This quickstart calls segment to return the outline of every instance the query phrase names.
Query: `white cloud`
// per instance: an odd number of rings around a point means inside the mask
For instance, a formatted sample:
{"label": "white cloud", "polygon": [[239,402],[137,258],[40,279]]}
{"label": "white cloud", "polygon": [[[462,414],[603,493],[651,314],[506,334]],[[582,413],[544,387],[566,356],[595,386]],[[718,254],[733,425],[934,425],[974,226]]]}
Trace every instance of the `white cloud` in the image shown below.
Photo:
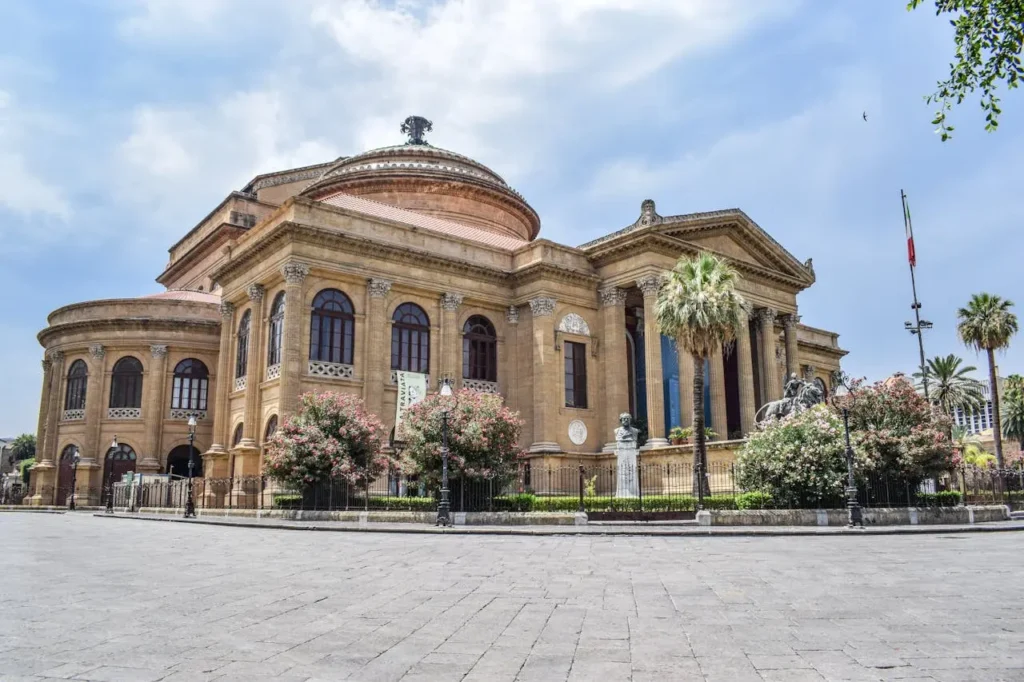
{"label": "white cloud", "polygon": [[[16,103],[13,94],[0,89],[0,207],[25,216],[41,215],[66,221],[71,216],[71,209],[61,189],[36,173],[27,159],[25,148],[31,137],[31,117],[15,108]],[[7,221],[0,221],[0,234],[6,233],[18,224]]]}

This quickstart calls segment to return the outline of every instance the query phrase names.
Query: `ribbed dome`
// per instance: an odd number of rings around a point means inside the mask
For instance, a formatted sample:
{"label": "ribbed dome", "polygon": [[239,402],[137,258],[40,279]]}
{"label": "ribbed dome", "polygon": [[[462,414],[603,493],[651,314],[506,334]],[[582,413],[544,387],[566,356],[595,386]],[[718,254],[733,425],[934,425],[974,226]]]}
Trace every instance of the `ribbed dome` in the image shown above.
{"label": "ribbed dome", "polygon": [[429,145],[421,137],[422,131],[407,144],[380,148],[342,159],[329,167],[303,191],[303,195],[315,199],[325,200],[340,193],[363,197],[409,210],[469,225],[521,240],[531,240],[537,236],[540,226],[539,217],[520,194],[508,186],[504,179],[485,165],[460,154]]}

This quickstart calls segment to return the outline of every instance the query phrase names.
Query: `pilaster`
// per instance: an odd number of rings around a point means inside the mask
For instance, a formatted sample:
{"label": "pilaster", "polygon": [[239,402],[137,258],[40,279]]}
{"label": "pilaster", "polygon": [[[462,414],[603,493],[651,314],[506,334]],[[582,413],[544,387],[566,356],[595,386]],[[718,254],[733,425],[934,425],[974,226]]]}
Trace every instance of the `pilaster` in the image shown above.
{"label": "pilaster", "polygon": [[367,377],[364,387],[364,399],[367,410],[381,418],[386,367],[389,362],[390,346],[386,341],[385,336],[389,326],[386,320],[387,301],[392,285],[392,281],[376,278],[370,278],[367,285],[368,309],[367,319],[369,344],[364,356],[367,360]]}
{"label": "pilaster", "polygon": [[232,358],[232,338],[234,334],[234,321],[235,305],[229,302],[222,302],[220,306],[221,318],[221,324],[218,363],[218,377],[214,408],[214,423],[212,441],[209,451],[212,454],[225,454],[230,437],[227,433],[229,418],[229,396],[233,386]]}
{"label": "pilaster", "polygon": [[649,275],[638,280],[637,285],[643,293],[644,307],[644,326],[645,340],[644,347],[646,370],[648,440],[644,448],[647,449],[667,446],[664,412],[663,373],[661,347],[661,336],[657,325],[656,308],[657,295],[663,283],[659,275]]}
{"label": "pilaster", "polygon": [[603,445],[603,452],[615,452],[614,430],[618,427],[619,414],[629,411],[628,382],[628,375],[626,363],[626,324],[625,311],[626,291],[616,287],[607,287],[600,290],[601,312],[603,332],[603,347],[602,357],[604,386],[602,391],[604,404],[603,432],[613,439]]}
{"label": "pilaster", "polygon": [[[168,345],[150,345],[151,357],[150,367],[145,383],[145,400],[143,406],[143,415],[146,426],[146,437],[144,454],[139,466],[140,472],[157,472],[161,470],[161,441],[164,416],[163,403],[168,349]],[[219,408],[219,396],[222,387],[218,386],[218,393],[215,408]],[[218,363],[223,364],[221,357]],[[219,413],[218,409],[215,416]]]}
{"label": "pilaster", "polygon": [[556,303],[555,299],[548,297],[540,297],[529,300],[531,312],[533,358],[532,369],[532,381],[534,398],[533,415],[534,438],[529,449],[530,453],[557,452],[561,450],[554,432],[556,421],[555,417],[562,403],[557,397],[557,387],[562,384],[558,379],[558,370],[554,348],[554,310]]}
{"label": "pilaster", "polygon": [[[286,286],[286,294],[283,326],[282,359],[283,363],[280,382],[279,420],[292,415],[298,411],[301,377],[304,372],[302,357],[302,323],[305,316],[304,295],[304,282],[309,272],[309,265],[299,262],[290,262],[281,267]],[[259,429],[259,417],[254,420],[254,429]]]}

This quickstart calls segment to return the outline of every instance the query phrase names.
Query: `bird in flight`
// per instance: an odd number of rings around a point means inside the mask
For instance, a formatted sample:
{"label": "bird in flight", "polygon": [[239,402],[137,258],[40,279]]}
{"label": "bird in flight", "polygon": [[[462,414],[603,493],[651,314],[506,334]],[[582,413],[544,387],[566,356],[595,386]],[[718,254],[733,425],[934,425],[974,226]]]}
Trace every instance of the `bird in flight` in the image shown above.
{"label": "bird in flight", "polygon": [[864,121],[866,121],[868,120],[868,116],[866,112],[866,111],[862,113],[862,117]]}

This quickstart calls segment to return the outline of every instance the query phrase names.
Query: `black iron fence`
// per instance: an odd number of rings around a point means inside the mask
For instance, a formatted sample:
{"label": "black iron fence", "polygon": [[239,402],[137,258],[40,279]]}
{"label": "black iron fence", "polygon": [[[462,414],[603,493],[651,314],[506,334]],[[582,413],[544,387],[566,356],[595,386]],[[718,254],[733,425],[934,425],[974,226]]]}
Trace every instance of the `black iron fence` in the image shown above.
{"label": "black iron fence", "polygon": [[[697,481],[692,463],[672,462],[644,462],[638,467],[620,469],[615,465],[522,466],[508,477],[450,479],[451,511],[572,512],[582,510],[592,514],[655,513],[685,517],[698,509]],[[193,495],[197,509],[303,510],[342,511],[346,510],[435,511],[439,494],[437,487],[391,472],[366,485],[355,485],[340,479],[300,487],[292,486],[264,477],[199,478],[193,480]],[[960,503],[1024,505],[1024,472],[969,469],[922,482],[872,475],[859,481],[858,499],[864,507],[907,507],[954,506]],[[751,491],[739,488],[736,464],[712,462],[705,476],[704,507],[709,509],[844,508],[847,504],[843,490],[835,490],[832,494],[804,499],[774,499],[765,485]],[[132,488],[125,484],[114,485],[115,508],[184,508],[189,484],[183,480],[145,482]]]}

